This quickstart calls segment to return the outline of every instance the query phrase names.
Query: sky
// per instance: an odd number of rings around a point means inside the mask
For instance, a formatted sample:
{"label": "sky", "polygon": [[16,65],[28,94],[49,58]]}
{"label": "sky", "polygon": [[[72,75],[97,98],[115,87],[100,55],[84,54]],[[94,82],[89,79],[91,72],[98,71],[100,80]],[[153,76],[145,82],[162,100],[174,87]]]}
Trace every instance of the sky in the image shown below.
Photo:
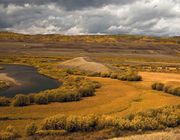
{"label": "sky", "polygon": [[0,0],[0,31],[11,31],[20,33],[31,34],[64,34],[69,35],[100,34],[136,34],[156,36],[180,36],[180,0]]}

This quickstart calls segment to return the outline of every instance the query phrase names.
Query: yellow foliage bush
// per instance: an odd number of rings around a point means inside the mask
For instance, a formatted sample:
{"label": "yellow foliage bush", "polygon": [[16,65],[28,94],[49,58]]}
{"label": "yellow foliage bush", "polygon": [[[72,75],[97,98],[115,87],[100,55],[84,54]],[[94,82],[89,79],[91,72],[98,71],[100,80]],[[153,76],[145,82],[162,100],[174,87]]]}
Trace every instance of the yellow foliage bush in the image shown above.
{"label": "yellow foliage bush", "polygon": [[9,106],[10,104],[10,99],[5,97],[0,97],[0,106]]}
{"label": "yellow foliage bush", "polygon": [[0,140],[13,140],[19,137],[20,137],[20,136],[16,129],[12,126],[8,126],[4,131],[0,132]]}
{"label": "yellow foliage bush", "polygon": [[124,117],[115,117],[108,115],[100,115],[102,116],[94,115],[74,116],[59,115],[45,119],[42,125],[43,126],[42,128],[46,130],[61,130],[61,129],[65,130],[69,132],[80,131],[90,131],[94,130],[103,129],[107,127],[113,127],[117,129],[118,130],[131,130],[135,131],[142,130],[153,130],[162,129],[168,127],[175,127],[179,125],[180,125],[180,115],[179,110],[180,112],[180,106],[174,106],[170,107],[166,107],[158,109],[153,109],[148,111],[142,112]]}

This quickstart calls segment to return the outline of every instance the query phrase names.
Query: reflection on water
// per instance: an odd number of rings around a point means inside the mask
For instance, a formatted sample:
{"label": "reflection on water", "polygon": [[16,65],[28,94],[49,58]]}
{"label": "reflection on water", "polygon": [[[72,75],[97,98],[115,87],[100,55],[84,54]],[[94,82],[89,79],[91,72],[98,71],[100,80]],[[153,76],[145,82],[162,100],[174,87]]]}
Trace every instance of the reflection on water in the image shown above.
{"label": "reflection on water", "polygon": [[21,83],[21,85],[16,85],[4,90],[1,90],[0,92],[0,96],[12,97],[16,95],[17,94],[24,94],[35,93],[39,92],[43,90],[49,89],[53,89],[59,87],[61,83],[60,83],[56,80],[43,75],[39,74],[36,68],[28,66],[12,64],[1,64],[0,66],[4,67],[6,69],[0,70],[0,73],[7,73],[7,75],[13,78],[19,83]]}

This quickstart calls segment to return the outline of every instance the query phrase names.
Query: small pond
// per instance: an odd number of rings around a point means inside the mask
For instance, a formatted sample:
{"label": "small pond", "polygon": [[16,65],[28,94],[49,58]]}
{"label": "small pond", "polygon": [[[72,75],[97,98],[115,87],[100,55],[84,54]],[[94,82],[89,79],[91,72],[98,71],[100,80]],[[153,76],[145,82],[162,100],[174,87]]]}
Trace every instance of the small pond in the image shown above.
{"label": "small pond", "polygon": [[0,69],[0,73],[5,73],[10,77],[14,79],[19,83],[21,83],[22,84],[12,86],[6,89],[0,90],[0,96],[10,97],[14,97],[17,94],[23,94],[36,93],[44,90],[58,88],[61,84],[59,81],[41,74],[39,73],[38,72],[36,68],[29,66],[13,64],[0,64],[0,67],[2,67],[5,69],[1,70]]}

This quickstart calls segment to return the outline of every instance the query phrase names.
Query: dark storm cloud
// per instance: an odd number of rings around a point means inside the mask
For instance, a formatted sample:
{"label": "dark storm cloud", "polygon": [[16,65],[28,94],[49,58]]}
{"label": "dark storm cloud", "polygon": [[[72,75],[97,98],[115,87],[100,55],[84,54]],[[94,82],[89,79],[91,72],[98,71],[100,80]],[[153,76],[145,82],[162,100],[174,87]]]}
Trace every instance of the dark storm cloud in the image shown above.
{"label": "dark storm cloud", "polygon": [[83,9],[87,7],[99,7],[109,4],[125,4],[136,1],[137,0],[0,0],[0,4],[4,4],[6,6],[10,4],[23,5],[27,3],[37,5],[42,5],[50,3],[53,3],[58,4],[58,5],[63,7],[67,10],[78,10]]}
{"label": "dark storm cloud", "polygon": [[180,35],[180,0],[113,0],[49,0],[0,0],[0,30],[5,30],[18,32],[35,34],[40,33],[50,33],[73,34],[120,34],[124,33],[129,34],[134,34],[157,35],[159,36],[164,35]]}

